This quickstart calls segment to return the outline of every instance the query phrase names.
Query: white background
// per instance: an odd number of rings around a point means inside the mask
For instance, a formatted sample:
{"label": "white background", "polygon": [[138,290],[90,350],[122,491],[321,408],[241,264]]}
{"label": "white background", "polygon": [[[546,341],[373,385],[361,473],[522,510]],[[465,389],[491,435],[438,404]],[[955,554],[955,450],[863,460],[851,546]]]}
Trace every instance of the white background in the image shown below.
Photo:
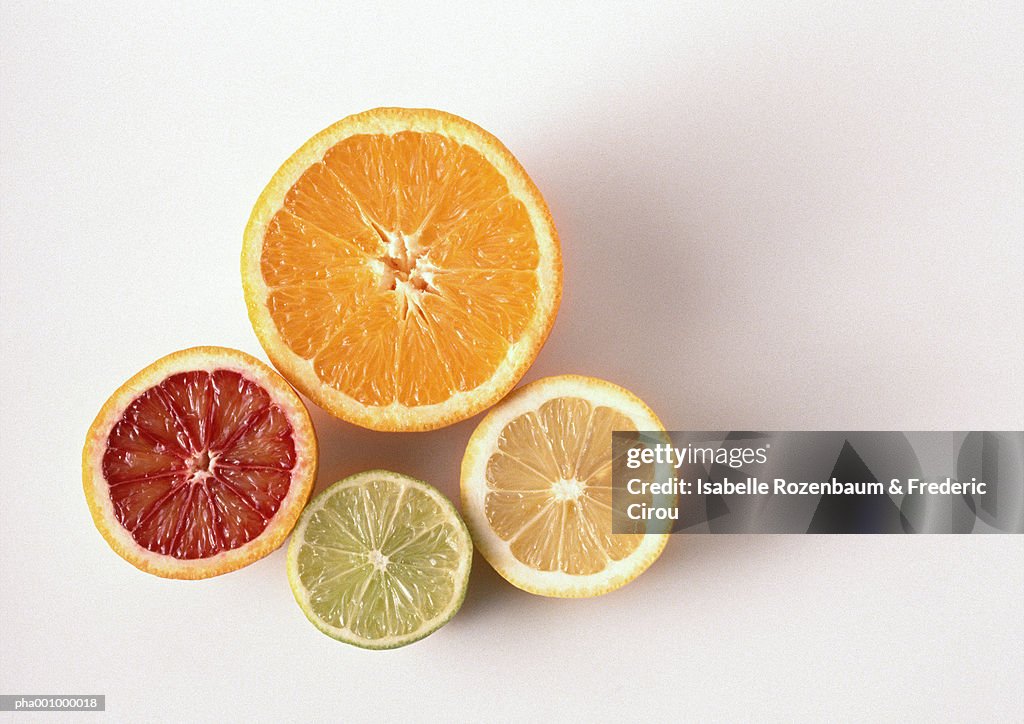
{"label": "white background", "polygon": [[[247,321],[238,272],[242,230],[254,200],[279,164],[310,135],[347,114],[380,105],[433,106],[461,114],[496,133],[522,161],[551,205],[565,251],[565,293],[557,325],[526,380],[564,371],[599,375],[634,389],[675,429],[1021,429],[1024,425],[1024,14],[1020,3],[536,3],[287,3],[287,10],[217,3],[3,3],[0,17],[2,409],[0,484],[0,693],[106,693],[108,716],[117,720],[470,719],[1019,719],[1023,715],[1024,539],[1017,537],[674,537],[660,561],[636,582],[606,597],[584,601],[548,600],[517,591],[477,558],[465,607],[447,628],[407,649],[375,654],[336,643],[310,627],[291,598],[281,551],[237,573],[194,584],[142,575],[111,552],[93,527],[80,488],[80,445],[95,412],[122,380],[161,355],[193,344],[223,344],[264,356]],[[460,457],[476,419],[435,433],[388,435],[360,430],[313,411],[323,451],[319,487],[368,467],[386,467],[427,479],[455,497]]]}

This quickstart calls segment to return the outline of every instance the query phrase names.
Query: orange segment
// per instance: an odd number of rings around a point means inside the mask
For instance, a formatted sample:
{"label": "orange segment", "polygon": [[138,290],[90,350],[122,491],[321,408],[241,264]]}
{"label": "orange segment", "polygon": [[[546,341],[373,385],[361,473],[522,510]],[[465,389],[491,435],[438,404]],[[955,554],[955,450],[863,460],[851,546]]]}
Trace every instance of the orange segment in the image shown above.
{"label": "orange segment", "polygon": [[[360,219],[368,226],[375,224],[387,229],[401,230],[402,212],[400,186],[406,182],[409,175],[401,173],[402,163],[395,153],[391,136],[383,134],[358,134],[338,143],[324,155],[323,164],[334,178],[335,185],[356,207],[358,213],[345,221],[350,222]],[[303,179],[293,189],[304,188]],[[312,188],[307,193],[315,193]]]}
{"label": "orange segment", "polygon": [[[381,253],[380,239],[371,234],[372,229],[359,203],[339,182],[326,160],[309,167],[286,195],[282,205],[285,210],[309,227],[314,227],[322,234],[326,234],[345,244],[351,244],[372,256]],[[303,241],[300,235],[296,240]]]}
{"label": "orange segment", "polygon": [[376,294],[348,311],[336,333],[314,360],[316,374],[323,382],[335,388],[344,389],[360,403],[373,406],[387,405],[394,401],[396,385],[395,377],[400,319],[396,300],[390,295]]}
{"label": "orange segment", "polygon": [[467,210],[455,207],[446,214],[438,214],[441,219],[453,219],[448,227],[432,227],[424,231],[423,243],[430,251],[430,259],[442,269],[493,270],[533,270],[540,259],[533,236],[528,211],[521,202],[510,197],[504,197],[489,203],[482,203]]}
{"label": "orange segment", "polygon": [[[484,384],[505,359],[509,349],[509,343],[479,315],[442,295],[431,295],[423,299],[421,307],[424,317],[430,323],[437,346],[434,350],[439,353],[434,364],[425,372],[429,375],[441,377],[440,369],[444,370],[443,376],[449,379],[448,394],[473,390]],[[415,370],[403,369],[404,374],[416,374]]]}
{"label": "orange segment", "polygon": [[261,262],[261,272],[268,286],[274,288],[285,286],[301,286],[312,280],[326,281],[340,277],[344,278],[360,267],[365,267],[370,257],[362,247],[364,243],[379,244],[379,238],[365,228],[344,238],[329,234],[321,228],[288,211],[281,211],[274,216],[267,231],[263,256]]}
{"label": "orange segment", "polygon": [[519,164],[493,136],[461,118],[433,110],[378,109],[344,119],[309,141],[279,170],[258,201],[245,234],[241,272],[251,319],[267,354],[294,385],[333,414],[373,429],[433,429],[469,417],[502,397],[528,368],[551,328],[561,292],[561,263],[556,233],[543,199]]}
{"label": "orange segment", "polygon": [[508,342],[513,342],[523,334],[530,317],[530,312],[538,300],[537,277],[532,271],[498,269],[482,270],[466,269],[434,274],[434,285],[444,297],[450,298],[456,308],[465,309],[468,316],[476,318]]}
{"label": "orange segment", "polygon": [[421,309],[416,313],[408,314],[402,319],[397,347],[401,350],[401,364],[396,371],[397,399],[401,405],[416,406],[438,404],[448,398],[455,387],[447,364],[438,364],[437,348],[445,336],[439,332],[434,316],[427,314],[425,309]]}

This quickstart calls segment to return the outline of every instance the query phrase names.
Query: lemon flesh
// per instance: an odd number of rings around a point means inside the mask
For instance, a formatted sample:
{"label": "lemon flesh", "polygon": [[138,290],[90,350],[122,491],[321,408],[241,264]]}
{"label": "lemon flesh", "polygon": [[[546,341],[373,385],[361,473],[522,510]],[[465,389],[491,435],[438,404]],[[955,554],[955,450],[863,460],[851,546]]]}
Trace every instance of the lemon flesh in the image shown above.
{"label": "lemon flesh", "polygon": [[551,597],[588,597],[610,592],[636,578],[660,555],[669,537],[665,526],[644,522],[623,531],[613,530],[612,459],[612,432],[664,432],[664,426],[647,405],[629,391],[603,380],[573,374],[540,379],[515,391],[490,411],[471,436],[462,465],[461,478],[463,509],[476,546],[498,573],[522,590]]}

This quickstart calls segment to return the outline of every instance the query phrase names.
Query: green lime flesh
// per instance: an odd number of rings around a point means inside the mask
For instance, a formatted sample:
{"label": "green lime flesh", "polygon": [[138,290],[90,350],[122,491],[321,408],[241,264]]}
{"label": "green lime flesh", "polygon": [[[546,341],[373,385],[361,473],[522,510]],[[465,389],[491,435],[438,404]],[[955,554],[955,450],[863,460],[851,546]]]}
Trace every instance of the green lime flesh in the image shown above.
{"label": "green lime flesh", "polygon": [[417,641],[437,630],[457,612],[464,598],[472,559],[472,544],[467,528],[451,502],[431,485],[397,473],[377,470],[357,474],[333,484],[309,503],[296,526],[287,554],[288,575],[294,596],[307,618],[322,632],[338,640],[365,648],[382,649],[399,647]]}

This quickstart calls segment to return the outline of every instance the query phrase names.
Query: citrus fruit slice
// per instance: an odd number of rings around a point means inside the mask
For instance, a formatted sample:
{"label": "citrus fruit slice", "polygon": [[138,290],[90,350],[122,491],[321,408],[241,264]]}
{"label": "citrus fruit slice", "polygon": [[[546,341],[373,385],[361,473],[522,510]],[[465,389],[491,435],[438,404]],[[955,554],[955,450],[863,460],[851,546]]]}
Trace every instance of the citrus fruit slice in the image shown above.
{"label": "citrus fruit slice", "polygon": [[360,473],[339,481],[314,498],[300,518],[288,549],[287,570],[293,593],[305,616],[322,632],[338,640],[364,648],[383,649],[399,647],[421,639],[444,625],[459,609],[466,593],[472,558],[472,544],[467,528],[451,502],[431,485],[397,473],[377,470]]}
{"label": "citrus fruit slice", "polygon": [[528,592],[557,597],[585,597],[610,592],[635,578],[659,556],[667,542],[667,532],[612,532],[612,431],[663,431],[664,427],[648,406],[627,390],[603,380],[572,375],[543,378],[516,391],[489,412],[471,436],[461,467],[462,504],[474,541],[486,559],[505,579]]}
{"label": "citrus fruit slice", "polygon": [[241,351],[217,347],[197,347],[173,353],[154,362],[122,385],[107,401],[90,427],[83,452],[83,482],[85,495],[96,526],[113,550],[143,571],[170,578],[199,579],[241,568],[275,550],[289,533],[310,495],[317,467],[317,440],[307,412],[296,392],[271,368]]}
{"label": "citrus fruit slice", "polygon": [[427,430],[454,423],[486,409],[510,390],[529,367],[551,329],[561,295],[561,256],[555,227],[541,194],[511,153],[493,135],[457,116],[430,109],[379,108],[343,119],[310,139],[277,171],[258,200],[245,230],[241,269],[249,315],[260,342],[277,368],[301,391],[336,417],[378,430]]}

